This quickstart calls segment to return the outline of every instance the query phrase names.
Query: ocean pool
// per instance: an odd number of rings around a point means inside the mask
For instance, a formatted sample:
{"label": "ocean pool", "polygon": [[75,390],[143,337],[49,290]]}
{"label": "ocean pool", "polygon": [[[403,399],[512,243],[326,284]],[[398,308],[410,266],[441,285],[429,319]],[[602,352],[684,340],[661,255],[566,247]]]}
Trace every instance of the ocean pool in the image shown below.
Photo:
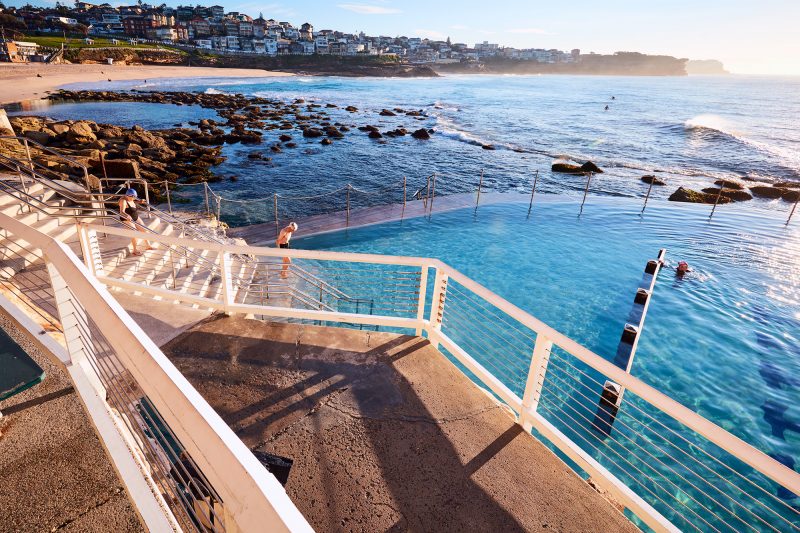
{"label": "ocean pool", "polygon": [[[435,257],[439,258],[607,359],[612,359],[646,261],[655,258],[660,248],[667,248],[667,266],[659,276],[631,373],[768,454],[800,463],[800,222],[785,227],[785,217],[766,210],[732,206],[709,219],[710,207],[652,202],[642,217],[640,203],[622,199],[592,198],[580,216],[576,201],[540,198],[528,218],[528,202],[480,206],[479,210],[467,209],[296,239],[298,248]],[[682,279],[676,278],[673,268],[679,260],[688,261],[694,271]],[[800,500],[784,494],[787,505],[798,507]],[[682,521],[672,517],[681,528],[699,520]],[[498,354],[483,353],[487,360]]]}

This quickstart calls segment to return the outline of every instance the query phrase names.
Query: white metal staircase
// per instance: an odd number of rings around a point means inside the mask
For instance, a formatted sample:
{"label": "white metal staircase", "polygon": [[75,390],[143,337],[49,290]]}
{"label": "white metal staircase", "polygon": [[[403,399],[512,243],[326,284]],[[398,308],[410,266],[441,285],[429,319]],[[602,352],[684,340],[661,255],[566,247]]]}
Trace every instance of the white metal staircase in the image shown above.
{"label": "white metal staircase", "polygon": [[[123,180],[103,178],[99,187],[92,188],[88,168],[80,162],[24,138],[2,137],[4,143],[19,143],[19,151],[0,153],[0,194],[0,209],[7,214],[70,246],[80,258],[82,254],[76,223],[101,223],[105,226],[125,228],[118,218],[116,204],[123,190],[133,186],[144,190],[144,197],[148,199],[148,183],[140,179]],[[185,245],[158,245],[139,256],[133,256],[129,238],[103,234],[97,243],[105,274],[110,278],[188,293],[201,299],[217,299],[221,296],[220,254],[206,249],[195,250]],[[306,268],[293,264],[284,272],[281,261],[259,262],[245,255],[232,255],[230,266],[234,301],[245,304],[264,304],[331,311],[336,311],[343,305],[353,304],[369,312],[372,303],[367,299],[350,296]],[[147,239],[147,234],[177,237],[226,244],[234,243],[212,227],[186,223],[180,218],[149,206],[140,222],[143,226],[142,239]],[[12,275],[29,264],[17,257],[2,265],[4,275]],[[63,181],[63,173],[54,173],[49,166],[54,160],[71,169],[75,181]],[[47,155],[50,164],[43,164],[31,155],[31,148]]]}

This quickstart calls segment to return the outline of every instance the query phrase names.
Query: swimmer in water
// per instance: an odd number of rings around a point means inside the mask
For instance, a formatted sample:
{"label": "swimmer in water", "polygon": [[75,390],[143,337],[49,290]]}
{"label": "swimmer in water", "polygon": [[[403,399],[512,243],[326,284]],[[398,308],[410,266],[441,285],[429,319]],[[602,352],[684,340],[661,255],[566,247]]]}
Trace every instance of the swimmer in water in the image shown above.
{"label": "swimmer in water", "polygon": [[682,278],[686,273],[691,272],[691,270],[687,262],[685,261],[680,261],[676,269],[676,276]]}
{"label": "swimmer in water", "polygon": [[609,110],[609,106],[607,104],[605,107],[605,111],[608,111]]}

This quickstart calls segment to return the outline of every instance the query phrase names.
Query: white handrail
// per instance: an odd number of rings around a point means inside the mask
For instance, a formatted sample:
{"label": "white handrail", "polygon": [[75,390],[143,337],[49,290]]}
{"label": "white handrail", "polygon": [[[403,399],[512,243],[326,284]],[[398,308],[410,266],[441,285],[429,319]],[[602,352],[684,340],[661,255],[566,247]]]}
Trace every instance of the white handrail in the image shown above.
{"label": "white handrail", "polygon": [[288,497],[282,486],[258,461],[231,429],[104,287],[87,269],[67,246],[0,212],[0,226],[43,251],[45,258],[62,276],[88,315],[104,333],[116,354],[160,413],[223,500],[226,514],[240,531],[257,531],[265,528],[276,531],[312,531],[310,526]]}

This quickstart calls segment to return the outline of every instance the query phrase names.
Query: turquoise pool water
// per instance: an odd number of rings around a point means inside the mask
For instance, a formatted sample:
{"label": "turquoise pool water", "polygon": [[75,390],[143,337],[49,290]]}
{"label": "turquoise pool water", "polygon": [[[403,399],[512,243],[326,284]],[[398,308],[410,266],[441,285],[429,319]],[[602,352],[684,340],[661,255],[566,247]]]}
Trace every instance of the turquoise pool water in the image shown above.
{"label": "turquoise pool water", "polygon": [[[578,217],[578,204],[574,201],[541,198],[528,218],[528,202],[491,205],[433,215],[430,219],[419,218],[297,239],[298,248],[437,257],[604,357],[612,359],[645,263],[666,247],[668,264],[659,277],[632,370],[633,374],[785,464],[800,460],[800,218],[787,228],[784,215],[743,207],[728,207],[709,220],[710,207],[656,202],[640,217],[641,203],[618,199],[592,199]],[[783,492],[786,515],[797,527],[799,499]],[[682,279],[676,278],[673,268],[679,260],[688,261],[694,271]],[[520,351],[517,367],[527,371],[524,349]],[[685,524],[675,518],[681,527],[702,522],[691,515]],[[487,367],[496,355],[486,348]],[[598,388],[584,383],[594,399]],[[757,519],[744,517],[762,530]],[[669,496],[680,499],[676,488]],[[571,401],[581,402],[573,392]]]}

